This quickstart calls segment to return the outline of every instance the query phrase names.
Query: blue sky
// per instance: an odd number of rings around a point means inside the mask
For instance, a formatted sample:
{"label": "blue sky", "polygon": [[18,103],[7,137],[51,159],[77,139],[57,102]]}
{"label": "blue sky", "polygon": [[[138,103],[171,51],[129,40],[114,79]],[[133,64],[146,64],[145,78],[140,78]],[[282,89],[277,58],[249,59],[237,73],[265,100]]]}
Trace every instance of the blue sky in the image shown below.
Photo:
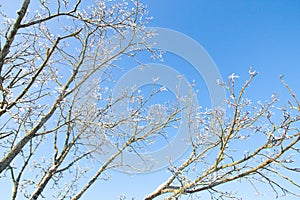
{"label": "blue sky", "polygon": [[[285,75],[285,79],[295,91],[296,94],[300,94],[299,80],[300,68],[300,1],[294,0],[285,1],[273,0],[245,0],[241,1],[237,0],[230,0],[226,1],[216,0],[209,1],[197,0],[189,0],[185,1],[173,0],[153,0],[144,2],[148,6],[149,14],[154,17],[152,21],[149,25],[153,26],[169,28],[183,33],[189,36],[195,40],[206,49],[216,64],[224,80],[233,72],[239,75],[242,83],[248,76],[248,70],[251,65],[260,74],[255,79],[248,91],[248,96],[254,100],[263,100],[267,99],[275,92],[280,94],[280,98],[283,103],[288,98],[287,93],[280,83],[279,78],[281,74]],[[116,199],[123,194],[129,199],[136,196],[136,199],[142,199],[147,193],[151,192],[167,178],[167,174],[166,170],[162,170],[150,174],[138,175],[127,175],[117,172],[113,172],[111,180],[105,183],[99,182],[85,195],[84,199],[98,199],[99,195],[106,199]],[[272,199],[275,197],[270,194],[269,188],[265,189],[265,196],[255,196],[255,190],[251,188],[249,184],[242,184],[232,183],[225,187],[239,188],[242,197],[247,200],[254,199]],[[281,198],[284,199],[295,199],[293,198]],[[166,59],[166,63],[170,62]]]}
{"label": "blue sky", "polygon": [[[287,79],[296,80],[297,70],[299,71],[300,51],[300,1],[265,1],[180,1],[154,1],[147,3],[150,13],[154,18],[151,25],[165,27],[177,30],[193,38],[205,48],[214,60],[224,78],[233,72],[245,77],[250,65],[259,72],[262,83],[265,79],[265,83],[262,89],[271,90],[276,89],[273,82],[278,82],[278,75],[285,74]],[[265,84],[271,82],[273,84]]]}

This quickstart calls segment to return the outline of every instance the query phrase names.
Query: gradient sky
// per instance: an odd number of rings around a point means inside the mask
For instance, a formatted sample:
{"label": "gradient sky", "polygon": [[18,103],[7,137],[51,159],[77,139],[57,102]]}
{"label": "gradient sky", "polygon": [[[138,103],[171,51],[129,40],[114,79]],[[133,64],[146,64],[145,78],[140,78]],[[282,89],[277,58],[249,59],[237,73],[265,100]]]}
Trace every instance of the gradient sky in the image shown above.
{"label": "gradient sky", "polygon": [[[185,1],[173,0],[153,0],[144,2],[148,6],[149,14],[154,17],[149,26],[170,28],[183,33],[194,39],[205,48],[216,64],[224,80],[233,72],[239,75],[242,83],[248,76],[248,70],[251,65],[260,74],[255,79],[248,91],[248,96],[255,101],[268,99],[274,93],[280,93],[280,98],[283,103],[288,98],[287,93],[280,83],[279,78],[281,74],[285,75],[285,79],[294,90],[296,94],[300,95],[299,79],[300,71],[300,1],[296,0],[282,1],[284,0],[230,0],[226,1],[218,0],[207,1],[201,0],[189,0]],[[104,183],[102,182],[95,184],[91,190],[87,192],[83,199],[98,199],[101,195],[102,199],[118,199],[123,193],[129,199],[133,198],[142,199],[147,193],[151,192],[167,178],[167,173],[165,169],[151,174],[137,175],[127,175],[117,172],[113,172],[110,181]],[[251,188],[249,184],[242,184],[232,183],[225,187],[239,188],[240,195],[246,200],[259,199],[275,199],[268,188],[261,190],[266,192],[264,196],[255,196],[255,190]],[[287,200],[295,199],[295,197],[281,199]]]}
{"label": "gradient sky", "polygon": [[[280,99],[284,102],[288,98],[287,93],[280,83],[279,78],[281,74],[285,75],[285,79],[300,97],[299,77],[300,73],[300,1],[298,0],[218,0],[188,0],[184,1],[180,0],[145,0],[144,3],[148,6],[149,14],[153,19],[148,26],[162,27],[172,29],[188,35],[204,47],[216,64],[224,80],[234,72],[240,76],[240,81],[243,82],[248,76],[248,70],[251,65],[260,74],[255,79],[248,91],[248,96],[252,98],[254,101],[267,99],[275,92],[280,94]],[[111,173],[111,177],[109,181],[98,181],[81,199],[92,200],[100,199],[107,200],[119,199],[121,195],[126,195],[126,200],[134,198],[138,200],[142,199],[168,178],[168,173],[165,169],[148,174],[136,175],[129,175],[114,171]],[[225,186],[227,188],[240,188],[239,191],[244,200],[263,199],[265,200],[274,199],[273,195],[269,196],[271,191],[267,187],[265,196],[255,196],[255,190],[251,188],[249,184],[242,184],[232,183]],[[294,196],[290,198],[282,198],[282,200],[291,200],[296,198]],[[183,70],[187,76],[189,73],[186,68]],[[166,64],[173,62],[166,60]],[[0,0],[1,4],[5,0]]]}

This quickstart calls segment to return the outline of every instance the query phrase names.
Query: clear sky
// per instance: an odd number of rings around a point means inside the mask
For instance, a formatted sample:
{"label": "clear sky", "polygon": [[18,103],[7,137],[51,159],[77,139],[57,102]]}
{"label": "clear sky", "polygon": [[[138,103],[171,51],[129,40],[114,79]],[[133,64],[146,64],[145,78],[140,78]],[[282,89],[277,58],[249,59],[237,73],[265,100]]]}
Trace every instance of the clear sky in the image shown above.
{"label": "clear sky", "polygon": [[[248,96],[254,100],[262,100],[267,99],[275,92],[280,92],[280,98],[283,102],[288,98],[287,93],[280,83],[279,78],[281,74],[285,75],[285,79],[300,97],[299,77],[300,73],[300,0],[294,0],[185,0],[144,0],[143,2],[148,6],[149,14],[153,19],[148,26],[169,28],[183,33],[192,38],[205,48],[217,66],[223,79],[225,79],[234,72],[240,76],[240,81],[243,82],[248,76],[248,70],[251,65],[260,74],[255,79],[248,91]],[[91,187],[83,197],[82,200],[99,200],[97,199],[109,200],[119,199],[122,195],[126,195],[126,200],[134,198],[138,200],[142,199],[169,177],[166,168],[152,173],[139,175],[129,175],[114,171],[112,172],[109,181],[99,181]],[[242,184],[232,183],[225,186],[231,188],[238,189],[243,199],[248,200],[259,199],[268,200],[275,199],[268,187],[265,191],[265,196],[255,196],[255,190],[251,188],[249,184]],[[185,68],[182,71],[188,76],[190,71]],[[282,198],[282,200],[291,200],[296,198]],[[172,61],[166,60],[169,65]],[[1,5],[3,0],[0,0]],[[180,70],[177,65],[177,70]]]}
{"label": "clear sky", "polygon": [[[275,92],[279,92],[281,101],[285,101],[287,97],[287,93],[280,83],[279,78],[281,74],[285,75],[285,79],[295,91],[300,96],[299,78],[300,72],[300,1],[296,0],[282,1],[284,0],[227,0],[229,1],[215,0],[208,1],[200,0],[189,0],[185,1],[175,0],[153,0],[144,2],[148,6],[149,14],[154,17],[149,26],[170,28],[183,33],[189,36],[195,40],[206,49],[216,64],[224,80],[234,72],[240,76],[240,81],[243,82],[248,76],[248,70],[251,65],[259,74],[248,91],[248,96],[255,100],[263,100],[267,99]],[[165,169],[153,173],[141,175],[127,175],[117,172],[113,172],[110,181],[105,183],[99,182],[85,195],[83,199],[98,199],[101,195],[102,199],[116,199],[123,194],[129,199],[133,198],[142,199],[147,193],[151,192],[168,177]],[[255,190],[251,188],[249,184],[242,184],[232,183],[225,187],[237,188],[244,200],[261,199],[274,199],[274,196],[270,194],[270,188],[262,189],[266,192],[264,196],[255,196]],[[295,199],[295,197],[283,199]]]}

